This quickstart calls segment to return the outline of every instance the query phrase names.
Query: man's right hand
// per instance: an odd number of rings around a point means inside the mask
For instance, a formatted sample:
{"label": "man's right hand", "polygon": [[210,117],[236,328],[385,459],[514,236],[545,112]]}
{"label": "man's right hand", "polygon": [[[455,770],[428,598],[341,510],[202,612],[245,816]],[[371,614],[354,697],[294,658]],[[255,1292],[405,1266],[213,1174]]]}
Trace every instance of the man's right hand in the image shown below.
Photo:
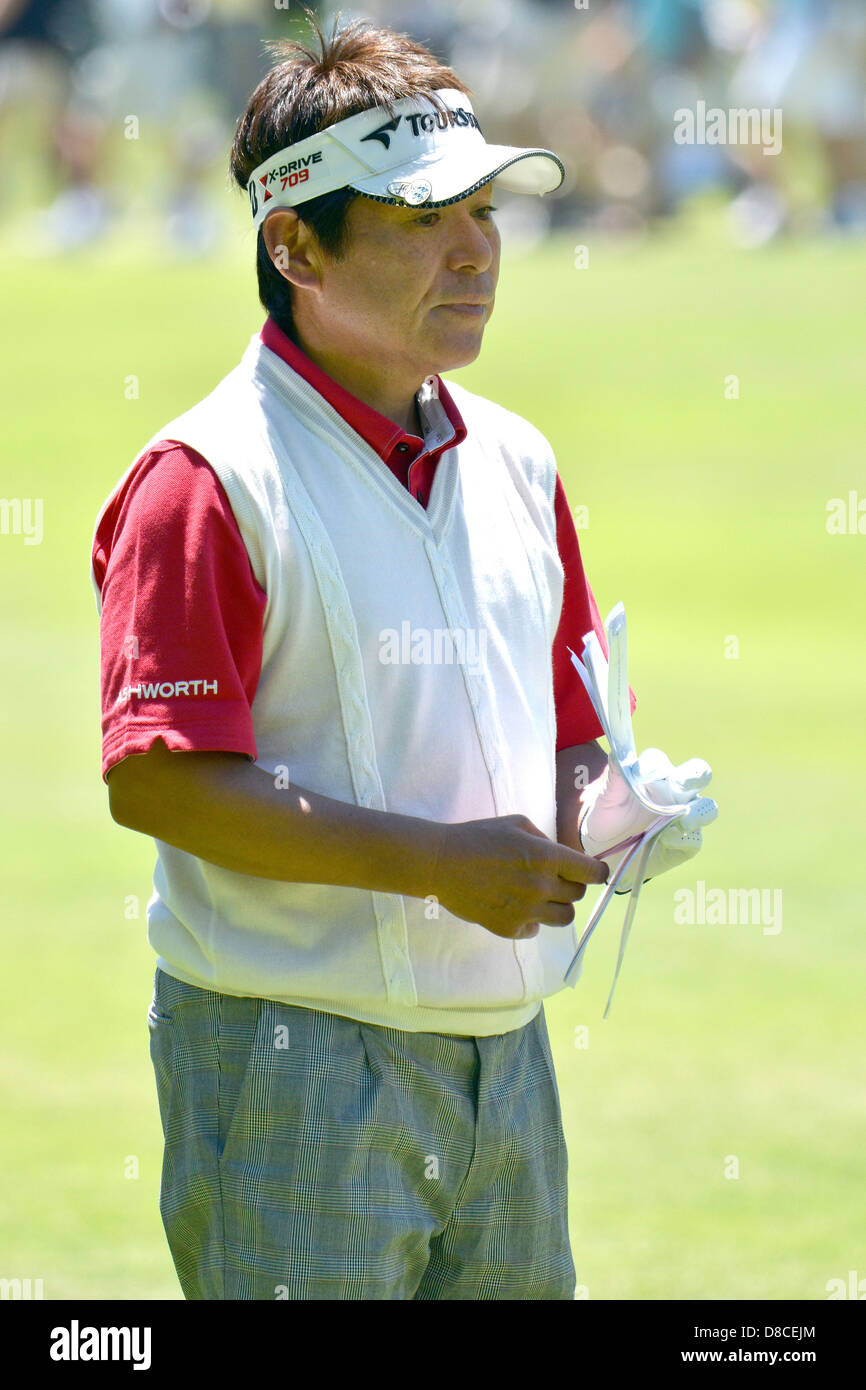
{"label": "man's right hand", "polygon": [[540,924],[565,927],[574,920],[573,900],[583,897],[586,884],[605,882],[609,866],[602,860],[550,839],[522,814],[452,824],[365,807],[331,798],[298,784],[277,786],[278,779],[237,752],[171,751],[159,737],[146,753],[129,755],[113,766],[108,775],[110,806],[114,821],[233,872],[282,881],[344,886],[422,898],[432,893],[456,916],[506,938],[537,936]]}
{"label": "man's right hand", "polygon": [[431,885],[440,904],[457,917],[480,925],[502,938],[524,938],[537,936],[540,925],[569,926],[574,919],[573,901],[583,898],[587,884],[606,883],[609,871],[605,862],[551,840],[524,815],[510,815],[443,825]]}

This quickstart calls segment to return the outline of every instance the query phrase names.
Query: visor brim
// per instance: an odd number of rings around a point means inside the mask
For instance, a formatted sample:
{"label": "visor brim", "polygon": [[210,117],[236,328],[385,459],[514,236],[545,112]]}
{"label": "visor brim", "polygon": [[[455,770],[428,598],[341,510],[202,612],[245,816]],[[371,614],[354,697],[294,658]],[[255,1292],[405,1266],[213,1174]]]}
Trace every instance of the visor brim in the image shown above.
{"label": "visor brim", "polygon": [[563,163],[553,152],[538,148],[529,149],[485,144],[481,150],[459,161],[453,158],[418,159],[367,178],[352,181],[348,186],[376,200],[396,205],[404,205],[405,200],[388,192],[388,184],[424,179],[432,185],[431,196],[414,205],[419,210],[439,207],[462,200],[495,179],[508,191],[541,195],[555,191],[562,184],[565,172]]}

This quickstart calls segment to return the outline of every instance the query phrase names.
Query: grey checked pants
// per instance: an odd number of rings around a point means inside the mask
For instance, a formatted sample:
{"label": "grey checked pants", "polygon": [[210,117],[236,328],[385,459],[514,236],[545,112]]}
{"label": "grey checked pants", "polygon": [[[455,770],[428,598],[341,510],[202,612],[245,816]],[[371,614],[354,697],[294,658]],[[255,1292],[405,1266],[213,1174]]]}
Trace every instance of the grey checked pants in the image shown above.
{"label": "grey checked pants", "polygon": [[543,1006],[526,1026],[502,1035],[475,1037],[403,1031],[265,999],[235,997],[188,985],[157,969],[148,1023],[165,1142],[160,1209],[182,1292],[190,1300],[348,1300],[353,1299],[572,1300],[577,1286],[568,1237],[566,1146]]}

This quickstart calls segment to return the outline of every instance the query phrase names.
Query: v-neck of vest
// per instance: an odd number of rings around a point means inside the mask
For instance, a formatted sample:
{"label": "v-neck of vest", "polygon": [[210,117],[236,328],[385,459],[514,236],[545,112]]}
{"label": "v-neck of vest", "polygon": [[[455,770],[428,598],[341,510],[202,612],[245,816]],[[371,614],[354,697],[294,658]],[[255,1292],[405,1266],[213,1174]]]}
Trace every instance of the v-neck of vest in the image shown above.
{"label": "v-neck of vest", "polygon": [[299,410],[308,426],[331,441],[346,446],[341,452],[348,462],[358,464],[369,482],[393,504],[410,524],[423,536],[438,539],[445,531],[450,520],[457,492],[458,469],[453,450],[445,450],[438,459],[426,508],[404,487],[381,457],[320,393],[263,343],[258,335],[253,335],[247,352],[252,351],[254,364],[285,396],[293,407]]}

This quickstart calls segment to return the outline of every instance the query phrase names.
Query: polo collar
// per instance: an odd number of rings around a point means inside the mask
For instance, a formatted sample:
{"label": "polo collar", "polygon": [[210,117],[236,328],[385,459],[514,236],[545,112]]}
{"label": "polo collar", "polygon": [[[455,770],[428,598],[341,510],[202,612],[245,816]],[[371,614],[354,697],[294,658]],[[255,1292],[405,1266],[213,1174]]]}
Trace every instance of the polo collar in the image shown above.
{"label": "polo collar", "polygon": [[264,345],[314,388],[343,419],[387,464],[398,447],[400,454],[414,458],[426,452],[437,454],[462,443],[467,434],[465,423],[447,388],[438,375],[426,379],[415,396],[425,438],[404,431],[400,426],[357,398],[327,374],[268,316],[260,335]]}

